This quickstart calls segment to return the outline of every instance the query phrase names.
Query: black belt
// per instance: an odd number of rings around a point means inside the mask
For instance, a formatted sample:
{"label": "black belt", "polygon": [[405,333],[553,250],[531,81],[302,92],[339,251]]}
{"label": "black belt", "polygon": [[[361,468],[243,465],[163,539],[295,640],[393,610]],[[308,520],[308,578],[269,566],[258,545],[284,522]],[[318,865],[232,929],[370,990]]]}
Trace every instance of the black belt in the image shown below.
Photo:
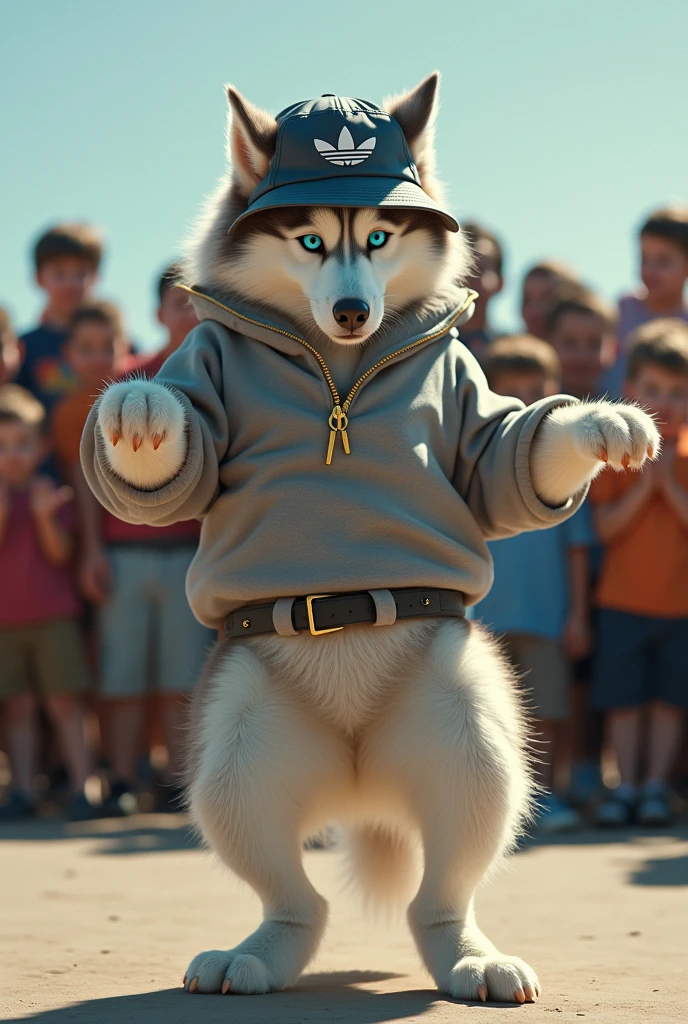
{"label": "black belt", "polygon": [[[347,625],[376,622],[378,618],[378,606],[371,592],[361,592],[327,595],[312,595],[295,599],[291,607],[291,624],[295,631],[309,631],[313,636],[340,629]],[[465,613],[464,594],[453,590],[430,588],[401,588],[379,592],[391,595],[396,606],[396,619],[435,617],[463,617]],[[229,614],[224,622],[224,634],[227,639],[278,632],[273,617],[276,601],[265,604],[244,606]]]}

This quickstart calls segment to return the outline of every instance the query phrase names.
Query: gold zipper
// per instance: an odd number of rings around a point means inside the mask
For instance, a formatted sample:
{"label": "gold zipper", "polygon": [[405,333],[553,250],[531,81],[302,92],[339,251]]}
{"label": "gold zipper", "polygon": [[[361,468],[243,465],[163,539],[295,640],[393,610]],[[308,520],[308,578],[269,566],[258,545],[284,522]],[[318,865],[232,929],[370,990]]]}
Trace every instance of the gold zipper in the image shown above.
{"label": "gold zipper", "polygon": [[299,336],[248,317],[210,297],[184,285],[178,285],[184,290],[210,302],[241,320],[272,331],[297,342],[310,351],[316,359],[332,395],[334,405],[328,419],[329,435],[326,458],[326,465],[331,465],[337,433],[341,435],[343,450],[348,456],[351,452],[347,430],[349,409],[361,385],[382,366],[401,355],[445,334],[478,296],[477,292],[469,291],[466,301],[443,328],[400,349],[379,360],[356,380],[343,404],[330,371],[325,361],[315,348]]}

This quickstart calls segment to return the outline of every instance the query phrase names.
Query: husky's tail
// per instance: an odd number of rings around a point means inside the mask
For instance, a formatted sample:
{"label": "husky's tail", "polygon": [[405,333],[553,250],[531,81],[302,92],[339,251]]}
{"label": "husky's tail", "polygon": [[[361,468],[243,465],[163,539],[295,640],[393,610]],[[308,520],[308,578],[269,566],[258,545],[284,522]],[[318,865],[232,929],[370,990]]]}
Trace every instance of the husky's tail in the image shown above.
{"label": "husky's tail", "polygon": [[359,825],[347,831],[342,840],[348,863],[348,881],[362,891],[365,904],[372,909],[392,910],[408,904],[417,890],[420,877],[418,853],[411,839],[400,831],[384,825]]}

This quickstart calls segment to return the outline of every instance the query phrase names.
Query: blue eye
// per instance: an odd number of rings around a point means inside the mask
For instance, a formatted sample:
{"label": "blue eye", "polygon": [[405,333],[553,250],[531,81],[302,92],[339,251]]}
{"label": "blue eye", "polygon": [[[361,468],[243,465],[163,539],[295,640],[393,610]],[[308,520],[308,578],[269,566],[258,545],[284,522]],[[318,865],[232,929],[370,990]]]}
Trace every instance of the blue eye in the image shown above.
{"label": "blue eye", "polygon": [[301,237],[299,240],[304,248],[308,251],[317,251],[323,247],[323,242],[320,236],[313,234],[308,234]]}
{"label": "blue eye", "polygon": [[368,238],[368,244],[369,248],[380,248],[385,245],[389,237],[387,232],[380,230],[372,231]]}

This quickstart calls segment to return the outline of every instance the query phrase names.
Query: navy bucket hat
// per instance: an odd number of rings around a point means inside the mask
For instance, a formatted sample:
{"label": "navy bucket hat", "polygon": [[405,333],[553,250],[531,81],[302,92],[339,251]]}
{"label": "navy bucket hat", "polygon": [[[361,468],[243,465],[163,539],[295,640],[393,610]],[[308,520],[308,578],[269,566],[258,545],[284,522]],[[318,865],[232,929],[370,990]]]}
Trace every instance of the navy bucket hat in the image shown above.
{"label": "navy bucket hat", "polygon": [[232,225],[230,233],[245,219],[258,211],[282,207],[304,206],[365,207],[427,210],[440,216],[449,230],[459,231],[458,221],[424,191],[401,126],[394,117],[374,104],[358,99],[325,94],[320,97],[292,105],[277,115],[276,147],[266,176],[257,186],[249,198],[247,208]]}

